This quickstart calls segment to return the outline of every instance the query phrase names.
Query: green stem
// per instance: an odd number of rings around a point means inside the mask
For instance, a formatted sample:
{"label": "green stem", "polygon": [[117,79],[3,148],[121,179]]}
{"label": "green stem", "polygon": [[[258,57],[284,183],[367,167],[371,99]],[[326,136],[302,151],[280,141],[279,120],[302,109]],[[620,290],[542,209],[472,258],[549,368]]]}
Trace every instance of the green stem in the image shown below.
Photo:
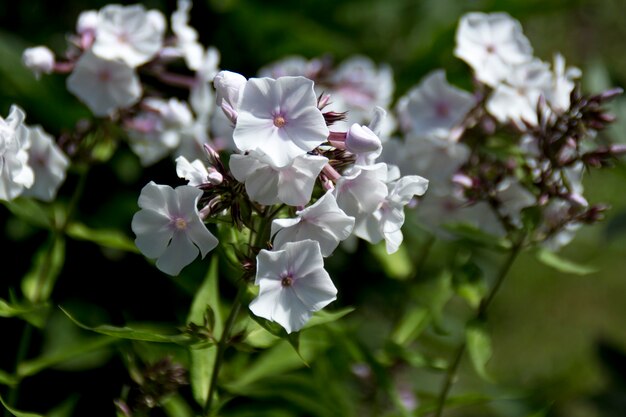
{"label": "green stem", "polygon": [[[486,315],[487,310],[508,274],[514,262],[522,250],[525,238],[525,235],[522,235],[519,240],[515,242],[509,253],[497,276],[494,284],[488,294],[484,297],[479,306],[476,313],[476,318],[481,319]],[[436,409],[435,413],[435,417],[441,417],[444,409],[447,398],[452,387],[460,364],[466,348],[466,342],[464,341],[458,348],[452,363],[447,370],[443,386],[438,397]]]}
{"label": "green stem", "polygon": [[[204,416],[210,416],[213,399],[217,387],[217,383],[225,352],[228,346],[230,335],[242,306],[242,301],[247,290],[247,280],[245,276],[239,286],[238,291],[233,302],[230,312],[226,320],[223,331],[218,342],[216,356],[209,385],[207,400],[204,409]],[[249,251],[251,257],[254,252],[254,248],[260,248],[263,242],[267,240],[268,226],[271,222],[272,218],[279,210],[272,211],[270,207],[266,207],[260,213],[262,216],[258,226],[258,230],[254,234],[254,243],[252,244],[252,237],[253,233],[250,234]]]}
{"label": "green stem", "polygon": [[213,367],[206,403],[204,409],[204,416],[210,416],[213,398],[217,387],[217,382],[225,351],[228,346],[228,342],[237,317],[242,306],[242,300],[247,288],[245,280],[239,287],[237,294],[235,298],[230,312],[225,324],[223,332],[217,345],[217,349],[216,358]]}
{"label": "green stem", "polygon": [[[34,328],[30,323],[26,322],[20,340],[16,357],[15,366],[15,374],[17,374],[19,364],[27,357],[28,351]],[[19,391],[19,382],[9,390],[6,403],[10,407],[15,407],[18,399]],[[10,417],[13,415],[6,409],[3,416]]]}

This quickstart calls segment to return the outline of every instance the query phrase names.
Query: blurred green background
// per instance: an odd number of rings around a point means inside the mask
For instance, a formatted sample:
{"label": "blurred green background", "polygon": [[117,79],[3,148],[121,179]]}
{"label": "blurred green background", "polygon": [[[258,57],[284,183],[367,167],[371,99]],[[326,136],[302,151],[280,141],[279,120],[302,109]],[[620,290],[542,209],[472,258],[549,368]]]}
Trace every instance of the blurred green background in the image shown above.
{"label": "blurred green background", "polygon": [[[311,58],[327,54],[340,61],[354,54],[363,54],[380,63],[390,63],[395,75],[397,99],[432,69],[444,67],[453,83],[470,88],[469,68],[453,56],[454,34],[459,17],[467,11],[505,11],[520,20],[537,56],[547,61],[559,50],[569,63],[582,68],[584,89],[593,93],[612,86],[626,86],[626,4],[621,0],[462,0],[304,0],[300,1],[252,0],[195,0],[190,23],[199,30],[201,43],[215,46],[221,51],[221,68],[253,76],[259,68],[276,59],[295,54]],[[604,223],[581,229],[574,243],[564,250],[564,257],[595,267],[597,272],[582,276],[563,274],[538,263],[530,253],[519,258],[490,312],[488,326],[493,336],[494,355],[488,367],[498,385],[480,381],[467,360],[462,363],[462,372],[452,393],[479,392],[499,400],[478,402],[449,412],[448,416],[496,416],[621,417],[626,415],[626,192],[626,168],[620,162],[612,169],[586,176],[585,184],[588,201],[609,203],[612,207]],[[179,279],[169,279],[146,264],[142,257],[104,251],[87,243],[69,242],[66,265],[53,295],[54,303],[72,307],[102,321],[142,320],[181,323],[203,268],[196,264]],[[41,124],[54,135],[72,129],[79,118],[89,116],[85,108],[64,89],[64,76],[47,76],[38,82],[20,63],[22,49],[44,43],[60,55],[66,48],[66,35],[73,31],[78,14],[83,10],[105,6],[105,1],[70,0],[57,2],[42,0],[14,1],[0,0],[0,114],[6,116],[13,102],[25,108],[28,124]],[[369,260],[367,249],[361,246],[355,255],[338,254],[329,261],[329,269],[340,290],[339,304],[358,308],[347,320],[351,331],[373,352],[383,347],[398,305],[389,301],[398,296],[404,308],[412,302],[402,295],[404,282],[380,278],[385,269]],[[177,182],[172,163],[167,160],[142,172],[135,157],[125,148],[120,148],[109,165],[95,167],[90,174],[85,198],[80,205],[79,218],[92,227],[115,227],[132,237],[129,225],[141,187],[150,180],[172,184]],[[63,369],[50,370],[24,382],[19,405],[37,411],[45,411],[73,393],[84,392],[75,415],[113,415],[111,400],[119,396],[126,373],[122,362],[104,353],[93,361],[101,366],[73,373],[71,364]],[[0,213],[4,266],[0,297],[7,298],[29,266],[32,254],[45,239],[45,234],[12,218],[4,208]],[[448,360],[456,344],[455,331],[470,313],[461,299],[453,298],[445,308],[443,327],[451,331],[447,336],[432,332],[417,349]],[[349,364],[340,364],[343,352],[337,345],[327,353],[337,357],[313,363],[313,368],[292,375],[296,384],[298,376],[307,375],[323,386],[329,379],[350,373]],[[430,371],[409,371],[401,367],[393,370],[394,377],[426,396],[439,390],[442,374]],[[17,320],[0,318],[3,349],[0,368],[10,371],[23,325]],[[30,355],[47,348],[72,329],[61,317],[33,339]],[[433,274],[447,261],[451,246],[437,241],[425,266],[426,275]],[[626,144],[626,100],[621,98],[612,107],[621,119],[608,134]],[[345,384],[352,389],[332,395],[366,403],[368,386]],[[258,401],[250,415],[278,414],[277,397]],[[417,258],[425,239],[416,230],[407,236],[407,252]],[[143,1],[169,16],[175,8],[175,1]],[[283,415],[324,415],[325,411],[303,411],[295,406]],[[60,193],[66,199],[77,182],[72,173]],[[373,407],[356,408],[355,415],[379,415]],[[497,263],[502,258],[488,254],[478,254]],[[282,405],[286,411],[296,402],[292,397]],[[223,287],[227,299],[233,288]]]}

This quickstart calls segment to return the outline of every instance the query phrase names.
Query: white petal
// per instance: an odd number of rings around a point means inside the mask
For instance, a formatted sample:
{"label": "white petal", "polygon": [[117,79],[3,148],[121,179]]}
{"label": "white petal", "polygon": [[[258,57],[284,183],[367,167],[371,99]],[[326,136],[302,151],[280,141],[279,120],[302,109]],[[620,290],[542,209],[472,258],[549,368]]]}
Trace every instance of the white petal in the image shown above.
{"label": "white petal", "polygon": [[157,260],[156,265],[158,269],[170,275],[175,276],[179,274],[183,267],[187,266],[189,264],[198,256],[198,248],[194,245],[186,234],[181,231],[176,231],[173,236],[170,244],[162,255]]}

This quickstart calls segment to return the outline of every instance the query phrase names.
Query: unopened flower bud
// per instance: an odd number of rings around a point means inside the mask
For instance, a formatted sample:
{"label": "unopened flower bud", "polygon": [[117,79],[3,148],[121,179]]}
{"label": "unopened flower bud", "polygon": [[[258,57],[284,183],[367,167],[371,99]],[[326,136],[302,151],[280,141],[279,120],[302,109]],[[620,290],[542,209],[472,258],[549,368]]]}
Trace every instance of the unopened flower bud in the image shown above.
{"label": "unopened flower bud", "polygon": [[81,13],[78,18],[77,25],[76,29],[78,34],[83,35],[87,33],[95,34],[99,21],[98,15],[97,11],[93,10],[89,10]]}
{"label": "unopened flower bud", "polygon": [[221,107],[227,117],[234,123],[237,117],[237,105],[241,91],[247,82],[246,78],[237,73],[228,71],[220,71],[214,78],[213,83],[216,90],[216,104]]}
{"label": "unopened flower bud", "polygon": [[474,181],[470,177],[466,175],[461,173],[458,173],[453,176],[452,181],[454,183],[464,188],[470,189],[474,186]]}
{"label": "unopened flower bud", "polygon": [[355,154],[359,154],[371,152],[374,152],[380,149],[382,145],[381,141],[375,133],[367,127],[354,123],[350,128],[347,134],[345,142],[346,148],[349,151]]}
{"label": "unopened flower bud", "polygon": [[29,48],[24,51],[22,56],[22,60],[25,66],[33,72],[37,78],[43,73],[48,74],[53,71],[55,63],[55,58],[53,52],[45,46],[37,46],[39,47]]}
{"label": "unopened flower bud", "polygon": [[214,185],[218,185],[222,183],[223,181],[223,175],[213,167],[208,167],[208,174],[207,179],[210,184]]}

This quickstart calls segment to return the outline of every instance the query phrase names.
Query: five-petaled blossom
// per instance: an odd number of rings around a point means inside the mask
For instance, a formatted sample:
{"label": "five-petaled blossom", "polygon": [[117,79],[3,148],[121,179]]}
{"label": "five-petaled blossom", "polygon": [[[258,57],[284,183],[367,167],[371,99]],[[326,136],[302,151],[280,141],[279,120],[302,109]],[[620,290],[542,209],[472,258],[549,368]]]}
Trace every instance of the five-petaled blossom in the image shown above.
{"label": "five-petaled blossom", "polygon": [[310,318],[313,312],[320,310],[336,299],[337,290],[328,274],[323,267],[323,259],[318,242],[309,240],[284,244],[282,250],[274,251],[262,250],[257,257],[257,272],[255,282],[260,288],[258,296],[252,301],[249,307],[253,314],[278,323],[289,333],[300,330]]}
{"label": "five-petaled blossom", "polygon": [[329,133],[322,113],[318,108],[313,81],[302,77],[282,77],[276,80],[268,78],[249,79],[243,88],[239,99],[237,120],[233,136],[236,146],[242,151],[258,150],[267,155],[273,165],[280,168],[290,164],[293,159],[310,151],[327,140]]}
{"label": "five-petaled blossom", "polygon": [[209,251],[217,246],[218,241],[204,225],[197,210],[197,203],[203,191],[191,186],[180,186],[174,189],[166,185],[160,185],[150,182],[142,189],[138,204],[141,210],[134,215],[132,222],[132,230],[137,236],[135,242],[140,251],[149,258],[157,258],[156,265],[158,269],[170,275],[178,275],[183,268],[194,260],[200,251],[203,259]]}

